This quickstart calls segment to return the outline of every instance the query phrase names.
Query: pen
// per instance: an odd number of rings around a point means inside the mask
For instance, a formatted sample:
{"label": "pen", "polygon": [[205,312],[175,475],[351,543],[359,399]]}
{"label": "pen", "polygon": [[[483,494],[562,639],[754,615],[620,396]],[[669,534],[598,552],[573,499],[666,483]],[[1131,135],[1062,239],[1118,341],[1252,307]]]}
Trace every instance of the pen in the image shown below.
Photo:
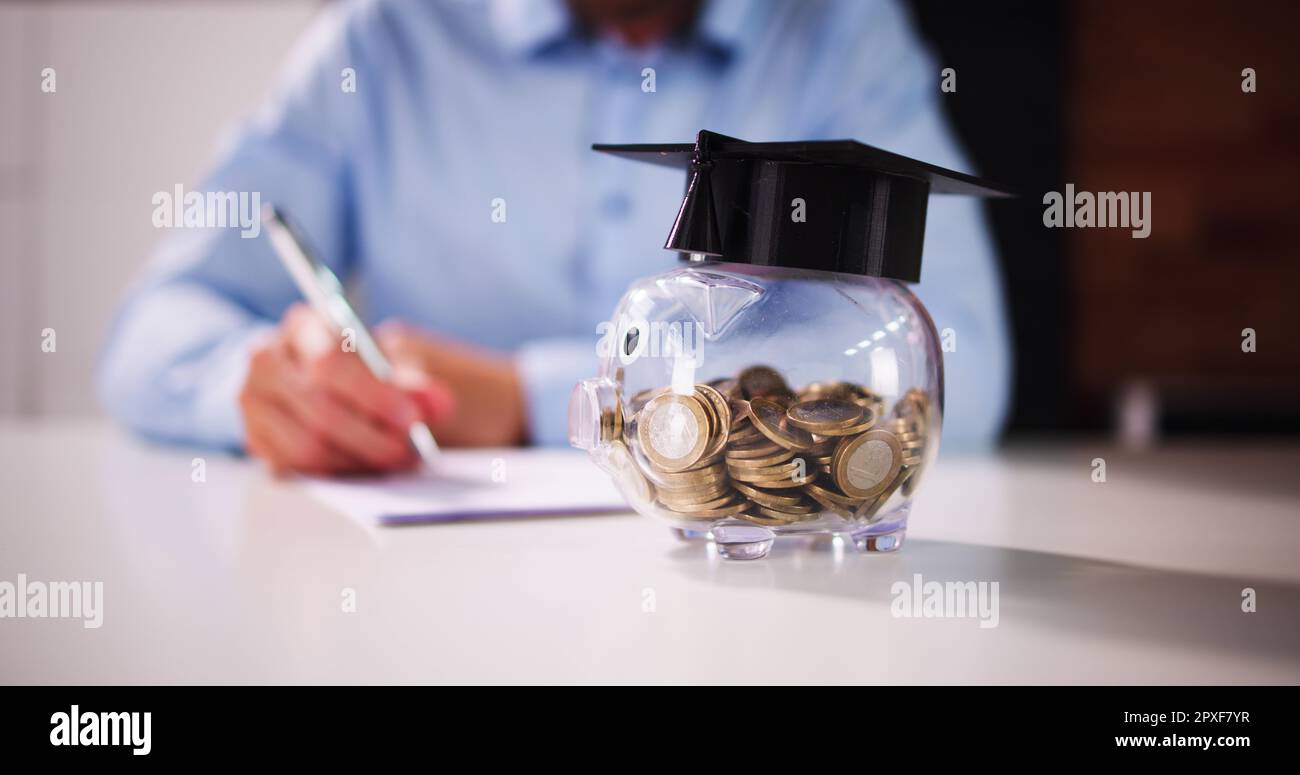
{"label": "pen", "polygon": [[[388,382],[394,372],[391,365],[347,299],[341,282],[329,268],[311,254],[306,242],[280,209],[271,204],[263,206],[262,216],[272,244],[278,257],[311,307],[327,320],[339,336],[348,330],[352,331],[357,353],[363,362],[378,379]],[[408,434],[412,445],[426,466],[433,467],[439,453],[439,448],[432,433],[426,424],[417,420],[411,424]]]}

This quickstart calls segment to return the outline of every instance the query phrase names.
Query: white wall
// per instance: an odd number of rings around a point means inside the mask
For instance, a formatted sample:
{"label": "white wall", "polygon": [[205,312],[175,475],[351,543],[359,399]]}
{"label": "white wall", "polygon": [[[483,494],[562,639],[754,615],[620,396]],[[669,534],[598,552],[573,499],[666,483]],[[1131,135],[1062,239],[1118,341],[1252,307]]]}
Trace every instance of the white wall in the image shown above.
{"label": "white wall", "polygon": [[[316,0],[287,0],[283,2],[96,2],[25,2],[0,4],[0,415],[83,415],[98,412],[91,381],[96,356],[118,297],[160,236],[151,223],[153,192],[196,184],[223,131],[255,105],[288,49],[320,5]],[[41,70],[55,68],[57,92],[41,92]],[[58,351],[43,354],[41,331],[54,328]]]}

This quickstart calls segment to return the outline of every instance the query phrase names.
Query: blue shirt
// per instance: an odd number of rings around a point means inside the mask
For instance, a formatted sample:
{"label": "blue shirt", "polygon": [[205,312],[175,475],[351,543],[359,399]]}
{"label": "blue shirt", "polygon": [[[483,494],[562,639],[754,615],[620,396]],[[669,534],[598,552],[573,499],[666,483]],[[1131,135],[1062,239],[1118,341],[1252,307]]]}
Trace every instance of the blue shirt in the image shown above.
{"label": "blue shirt", "polygon": [[[354,299],[369,322],[398,317],[454,337],[515,353],[526,391],[532,438],[539,443],[564,443],[568,392],[576,380],[595,374],[597,329],[632,279],[669,270],[677,258],[662,247],[682,195],[682,173],[591,152],[591,143],[688,142],[701,127],[750,140],[852,138],[946,167],[968,169],[940,113],[939,66],[927,55],[902,10],[890,1],[754,2],[723,0],[706,4],[688,36],[638,50],[578,33],[560,0],[374,0],[330,7],[301,41],[269,98],[226,145],[200,191],[260,192],[261,201],[282,204],[304,228],[324,260],[355,285]],[[237,228],[179,228],[166,232],[152,267],[130,293],[110,335],[98,372],[102,401],[125,424],[154,438],[227,447],[242,446],[243,432],[237,401],[250,345],[300,296],[265,239],[244,239]],[[939,327],[956,331],[956,351],[944,354],[947,383],[944,447],[988,445],[1001,427],[1009,381],[1008,347],[995,258],[978,203],[967,197],[931,199],[925,238],[923,281],[915,288]]]}

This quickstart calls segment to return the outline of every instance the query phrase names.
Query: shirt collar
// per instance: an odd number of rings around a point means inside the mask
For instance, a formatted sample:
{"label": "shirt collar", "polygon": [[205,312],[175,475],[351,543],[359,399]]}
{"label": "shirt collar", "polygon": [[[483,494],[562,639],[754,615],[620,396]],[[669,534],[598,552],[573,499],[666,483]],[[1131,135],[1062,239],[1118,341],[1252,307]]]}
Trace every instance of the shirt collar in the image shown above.
{"label": "shirt collar", "polygon": [[512,54],[525,55],[537,53],[548,45],[562,38],[571,31],[571,19],[563,0],[489,0],[489,19],[494,32],[505,49]]}
{"label": "shirt collar", "polygon": [[[547,46],[560,40],[573,31],[572,19],[564,0],[489,0],[489,17],[491,26],[504,48],[511,53],[525,56],[537,53]],[[736,54],[745,42],[744,27],[749,0],[705,0],[705,4],[693,33],[700,42],[726,57]]]}
{"label": "shirt collar", "polygon": [[739,52],[748,38],[744,33],[747,12],[752,4],[749,0],[706,0],[706,4],[696,25],[695,34],[702,42],[725,56],[729,57]]}

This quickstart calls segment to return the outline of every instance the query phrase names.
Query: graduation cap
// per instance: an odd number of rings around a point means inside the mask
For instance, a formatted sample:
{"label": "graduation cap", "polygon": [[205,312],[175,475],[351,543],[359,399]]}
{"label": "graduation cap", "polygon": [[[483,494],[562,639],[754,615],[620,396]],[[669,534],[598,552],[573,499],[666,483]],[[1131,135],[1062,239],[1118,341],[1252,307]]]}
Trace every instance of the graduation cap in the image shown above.
{"label": "graduation cap", "polygon": [[919,282],[926,209],[929,193],[994,197],[1011,195],[1009,191],[982,180],[850,140],[770,142],[754,143],[703,130],[694,144],[592,145],[594,150],[689,171],[685,196],[664,248],[689,256],[710,257],[729,262],[860,274]]}

